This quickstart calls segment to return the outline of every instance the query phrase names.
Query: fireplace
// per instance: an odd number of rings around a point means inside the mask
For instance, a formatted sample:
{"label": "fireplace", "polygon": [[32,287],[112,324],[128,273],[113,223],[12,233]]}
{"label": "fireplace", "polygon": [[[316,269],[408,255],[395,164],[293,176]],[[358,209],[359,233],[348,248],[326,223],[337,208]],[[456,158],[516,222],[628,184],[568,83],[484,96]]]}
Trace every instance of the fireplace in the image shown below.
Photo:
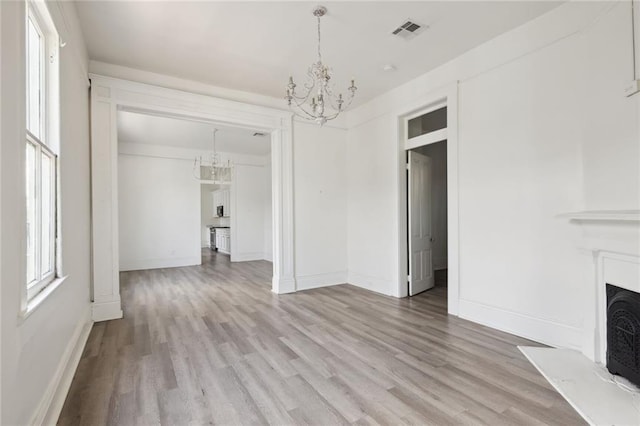
{"label": "fireplace", "polygon": [[606,322],[607,338],[606,357],[607,369],[613,374],[617,374],[640,386],[640,294],[611,284],[606,284]]}

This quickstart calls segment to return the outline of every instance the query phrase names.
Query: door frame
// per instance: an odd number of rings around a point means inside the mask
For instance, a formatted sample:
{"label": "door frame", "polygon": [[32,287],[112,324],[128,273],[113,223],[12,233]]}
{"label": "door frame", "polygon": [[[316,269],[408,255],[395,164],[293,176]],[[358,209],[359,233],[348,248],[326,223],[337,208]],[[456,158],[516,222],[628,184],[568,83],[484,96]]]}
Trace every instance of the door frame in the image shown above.
{"label": "door frame", "polygon": [[[399,225],[398,240],[398,297],[408,297],[408,242],[406,160],[406,151],[415,148],[447,139],[447,216],[448,222],[447,233],[448,249],[447,253],[448,271],[448,314],[459,315],[459,288],[460,284],[459,269],[460,260],[459,249],[459,154],[458,127],[458,81],[439,89],[431,92],[408,105],[396,114],[396,126],[398,158],[398,221]],[[447,106],[447,131],[438,131],[416,138],[409,142],[407,138],[407,123],[409,119],[444,106]]]}
{"label": "door frame", "polygon": [[273,246],[273,268],[272,291],[278,294],[288,293],[296,291],[294,267],[293,179],[293,163],[292,114],[286,111],[141,83],[94,74],[90,74],[91,84],[91,152],[92,280],[91,288],[92,304],[92,320],[99,321],[121,318],[123,314],[120,296],[119,263],[117,111],[124,109],[176,118],[187,118],[193,120],[205,120],[223,125],[247,127],[271,133]]}

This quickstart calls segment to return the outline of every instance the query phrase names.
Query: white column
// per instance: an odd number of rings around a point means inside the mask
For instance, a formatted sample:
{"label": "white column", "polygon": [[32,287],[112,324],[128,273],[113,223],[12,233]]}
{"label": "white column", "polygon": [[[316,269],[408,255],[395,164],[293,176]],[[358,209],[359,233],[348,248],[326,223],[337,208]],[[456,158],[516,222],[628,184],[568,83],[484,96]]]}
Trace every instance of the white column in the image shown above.
{"label": "white column", "polygon": [[121,304],[119,282],[117,190],[118,186],[117,165],[117,138],[116,105],[112,98],[111,88],[97,85],[91,89],[91,142],[92,208],[92,253],[93,279],[92,296],[93,300],[92,317],[93,321],[101,321],[121,318],[123,314]]}
{"label": "white column", "polygon": [[272,288],[273,293],[281,294],[295,292],[296,288],[294,269],[294,234],[293,189],[293,154],[292,119],[282,119],[282,127],[272,133],[272,177],[273,240],[273,258],[274,262]]}

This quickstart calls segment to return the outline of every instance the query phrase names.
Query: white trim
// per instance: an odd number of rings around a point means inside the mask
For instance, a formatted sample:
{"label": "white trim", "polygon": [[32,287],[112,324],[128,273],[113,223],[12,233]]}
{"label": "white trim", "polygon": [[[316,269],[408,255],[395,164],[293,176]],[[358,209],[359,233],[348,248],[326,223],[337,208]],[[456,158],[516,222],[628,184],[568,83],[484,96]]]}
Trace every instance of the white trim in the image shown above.
{"label": "white trim", "polygon": [[[5,96],[9,96],[6,93],[6,89],[3,90],[2,86],[5,80],[2,75],[2,67],[0,67],[0,99],[4,99]],[[7,267],[1,265],[5,258],[2,252],[2,244],[0,244],[0,277],[3,277],[5,273],[3,269]],[[5,214],[4,212],[6,207],[1,204],[5,203],[4,197],[0,197],[0,224],[6,221],[1,217]],[[2,360],[4,351],[3,348],[2,338],[0,336],[0,372],[4,363]],[[0,386],[0,419],[2,419],[3,405],[3,392],[1,384]],[[0,138],[4,138],[5,133],[3,132],[2,117],[5,115],[0,115]],[[20,309],[22,309],[23,303],[23,294],[26,295],[26,289],[21,289],[20,294]],[[0,34],[3,34],[2,25],[2,7],[0,7]],[[24,253],[23,248],[23,241],[20,241],[17,245],[20,253]],[[0,188],[3,188],[2,179],[2,174],[0,170]],[[4,330],[1,315],[0,317],[0,330]],[[18,271],[23,271],[21,263],[18,263]],[[2,306],[2,295],[0,290],[0,306]],[[0,166],[4,165],[3,164],[0,153]],[[4,229],[6,225],[0,225],[0,230]],[[23,256],[20,256],[20,262],[23,262]],[[17,182],[24,183],[23,179]],[[19,104],[21,110],[23,104]]]}
{"label": "white trim", "polygon": [[249,261],[264,260],[264,252],[250,252],[240,253],[232,252],[230,260],[232,262],[240,262]]}
{"label": "white trim", "polygon": [[119,294],[117,300],[101,301],[94,301],[92,304],[92,320],[95,322],[110,320],[115,319],[119,319],[123,317],[123,312],[121,308],[121,302]]}
{"label": "white trim", "polygon": [[37,294],[30,299],[27,304],[25,309],[20,312],[19,319],[20,323],[30,316],[47,298],[51,294],[67,279],[67,275],[63,277],[56,278],[51,281]]}
{"label": "white trim", "polygon": [[201,252],[196,256],[191,257],[171,258],[136,259],[120,264],[120,272],[167,268],[172,268],[188,266],[201,265]]}
{"label": "white trim", "polygon": [[[381,292],[380,289],[387,289],[389,286],[389,280],[382,279],[378,277],[375,277],[364,274],[349,270],[347,281],[350,284],[381,294],[397,297],[407,297],[405,296],[401,296],[398,292],[394,293]],[[407,275],[400,279],[404,279],[405,287],[407,283]]]}
{"label": "white trim", "polygon": [[276,279],[275,274],[272,278],[272,292],[278,294],[285,294],[292,293],[297,291],[296,286],[296,282],[295,278],[284,278]]}
{"label": "white trim", "polygon": [[433,260],[433,266],[434,270],[441,270],[448,269],[448,262],[446,257],[434,257]]}
{"label": "white trim", "polygon": [[441,129],[408,139],[405,144],[405,149],[408,150],[420,147],[426,145],[446,140],[448,135],[447,128],[443,128],[445,129]]}
{"label": "white trim", "polygon": [[640,221],[640,210],[604,210],[600,211],[585,211],[565,213],[558,215],[558,217],[567,218],[571,220],[582,221]]}
{"label": "white trim", "polygon": [[447,204],[448,226],[447,230],[448,248],[447,260],[448,264],[448,314],[459,315],[459,203],[458,170],[459,166],[458,155],[458,83],[456,82],[432,92],[420,99],[411,103],[402,110],[395,114],[398,174],[398,222],[399,226],[398,239],[398,278],[397,297],[408,297],[407,278],[408,274],[407,259],[407,194],[406,171],[406,150],[416,146],[411,143],[406,143],[407,118],[423,114],[427,111],[447,106]]}
{"label": "white trim", "polygon": [[459,299],[459,317],[477,323],[502,331],[551,346],[574,349],[580,351],[582,346],[582,328],[571,326],[554,321],[539,318],[467,300]]}
{"label": "white trim", "polygon": [[91,312],[88,306],[81,319],[78,323],[70,340],[62,356],[54,375],[28,424],[33,425],[51,425],[56,424],[63,406],[77,368],[92,328]]}
{"label": "white trim", "polygon": [[300,290],[305,290],[330,286],[343,284],[347,284],[347,270],[343,271],[339,271],[327,273],[303,275],[296,277],[297,289]]}
{"label": "white trim", "polygon": [[121,317],[119,278],[118,215],[118,170],[117,109],[130,108],[157,114],[179,116],[223,124],[247,127],[271,132],[272,197],[274,245],[273,280],[273,292],[286,293],[296,291],[294,268],[293,161],[292,119],[290,113],[285,111],[140,83],[91,74],[92,83],[91,100],[92,222],[94,321]]}
{"label": "white trim", "polygon": [[[406,122],[405,121],[406,126],[405,129],[408,135],[408,121],[409,121],[415,118],[420,117],[427,114],[440,109],[447,107],[447,103],[445,99],[438,102],[431,103],[424,108],[421,108],[405,116]],[[418,137],[420,136],[415,136]]]}
{"label": "white trim", "polygon": [[[169,159],[186,160],[192,163],[195,156],[206,156],[211,154],[211,150],[204,150],[158,145],[144,144],[118,141],[118,155],[138,156]],[[235,165],[262,166],[266,165],[266,155],[252,155],[238,154],[219,151],[219,154],[225,158],[229,158]],[[200,184],[207,184],[230,185],[230,181],[220,181],[204,180],[200,179]]]}

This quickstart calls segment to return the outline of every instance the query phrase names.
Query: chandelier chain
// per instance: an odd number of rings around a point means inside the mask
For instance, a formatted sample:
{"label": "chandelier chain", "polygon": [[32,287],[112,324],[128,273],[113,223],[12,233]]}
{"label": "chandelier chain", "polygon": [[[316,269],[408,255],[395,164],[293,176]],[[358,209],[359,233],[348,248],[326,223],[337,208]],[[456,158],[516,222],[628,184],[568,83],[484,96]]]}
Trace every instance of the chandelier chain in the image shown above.
{"label": "chandelier chain", "polygon": [[317,31],[318,45],[317,49],[318,53],[318,62],[320,63],[322,62],[321,51],[321,27],[320,16],[318,16],[317,19]]}

